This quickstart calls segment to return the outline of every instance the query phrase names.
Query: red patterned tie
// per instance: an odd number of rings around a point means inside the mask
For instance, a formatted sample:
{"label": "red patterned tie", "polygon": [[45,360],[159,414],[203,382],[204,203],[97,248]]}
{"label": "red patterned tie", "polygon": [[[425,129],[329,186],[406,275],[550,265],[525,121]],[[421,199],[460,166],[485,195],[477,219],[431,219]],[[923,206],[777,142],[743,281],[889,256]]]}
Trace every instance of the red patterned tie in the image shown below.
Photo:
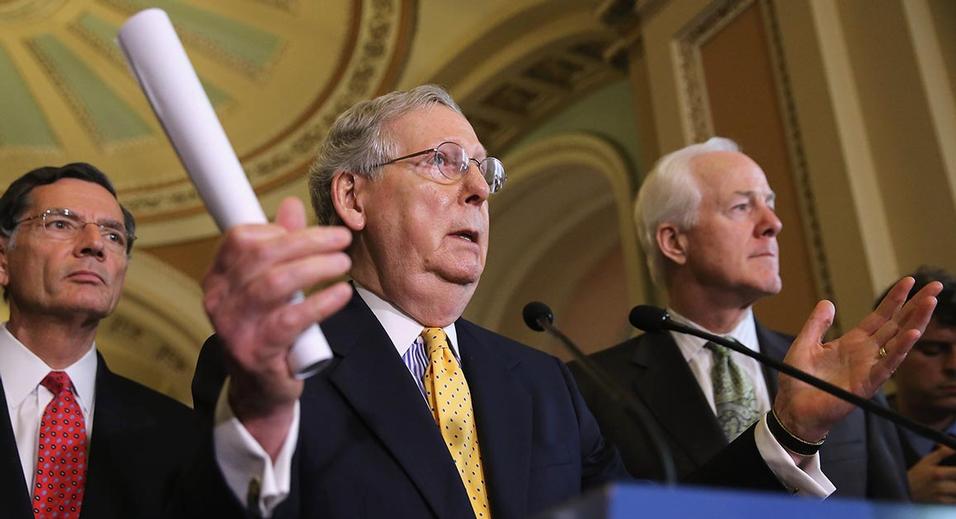
{"label": "red patterned tie", "polygon": [[68,375],[61,371],[52,371],[40,383],[53,393],[54,397],[44,410],[40,423],[38,453],[33,494],[33,510],[35,518],[75,519],[79,517],[86,479],[87,438],[85,424],[81,409],[75,398],[73,385]]}

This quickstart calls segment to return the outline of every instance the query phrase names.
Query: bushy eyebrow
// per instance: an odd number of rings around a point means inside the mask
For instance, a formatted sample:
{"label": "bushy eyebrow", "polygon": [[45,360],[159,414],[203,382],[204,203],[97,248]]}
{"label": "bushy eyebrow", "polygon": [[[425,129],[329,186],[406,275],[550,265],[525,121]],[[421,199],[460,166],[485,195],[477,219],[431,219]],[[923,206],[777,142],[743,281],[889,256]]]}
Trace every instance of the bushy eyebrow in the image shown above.
{"label": "bushy eyebrow", "polygon": [[116,220],[112,219],[106,219],[104,220],[98,220],[97,223],[98,224],[106,227],[113,228],[120,230],[125,230],[125,224]]}

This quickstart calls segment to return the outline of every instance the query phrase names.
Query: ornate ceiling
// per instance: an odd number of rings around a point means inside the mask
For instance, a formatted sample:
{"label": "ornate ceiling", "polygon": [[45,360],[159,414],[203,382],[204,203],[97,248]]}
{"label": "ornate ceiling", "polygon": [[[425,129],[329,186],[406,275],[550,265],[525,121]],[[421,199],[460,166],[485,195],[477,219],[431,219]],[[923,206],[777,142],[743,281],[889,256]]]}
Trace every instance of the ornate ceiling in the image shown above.
{"label": "ornate ceiling", "polygon": [[35,165],[82,160],[96,164],[112,177],[124,202],[143,223],[173,219],[204,210],[124,61],[114,39],[124,19],[144,8],[155,6],[166,10],[177,28],[205,88],[255,188],[260,191],[301,176],[330,123],[343,108],[393,85],[412,29],[411,2],[399,0],[331,1],[260,0],[243,2],[240,10],[231,2],[115,0],[28,1],[0,0],[0,145],[4,184]]}
{"label": "ornate ceiling", "polygon": [[441,83],[454,92],[488,148],[500,154],[553,113],[622,75],[602,58],[616,35],[597,20],[595,0],[497,0],[467,5],[445,0],[69,0],[0,0],[0,164],[0,185],[34,167],[82,160],[97,165],[115,180],[122,202],[134,212],[140,224],[141,247],[180,243],[217,234],[114,41],[119,27],[132,14],[147,7],[160,7],[169,14],[242,163],[267,212],[285,194],[305,195],[305,173],[313,154],[337,114],[355,102],[390,90],[427,82]]}

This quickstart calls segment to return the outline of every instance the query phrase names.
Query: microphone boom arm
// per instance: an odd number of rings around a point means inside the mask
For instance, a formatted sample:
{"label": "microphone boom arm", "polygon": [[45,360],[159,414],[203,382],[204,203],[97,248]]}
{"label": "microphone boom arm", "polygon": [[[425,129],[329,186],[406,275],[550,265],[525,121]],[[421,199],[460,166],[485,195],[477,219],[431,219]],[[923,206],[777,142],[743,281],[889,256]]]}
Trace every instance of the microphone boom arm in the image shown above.
{"label": "microphone boom arm", "polygon": [[664,320],[664,327],[681,333],[688,334],[707,339],[761,362],[780,372],[806,383],[823,391],[836,396],[861,408],[921,435],[956,450],[956,438],[909,419],[889,409],[811,375],[792,366],[750,349],[735,340],[731,340],[672,320],[667,316]]}
{"label": "microphone boom arm", "polygon": [[540,316],[533,320],[544,330],[546,330],[561,341],[572,354],[587,375],[606,393],[636,416],[645,430],[650,441],[658,454],[664,481],[671,485],[677,481],[676,470],[670,448],[657,431],[652,429],[656,421],[643,406],[636,404],[632,398],[627,393],[608,381],[608,377],[600,373],[593,363],[569,338],[553,325],[547,316]]}

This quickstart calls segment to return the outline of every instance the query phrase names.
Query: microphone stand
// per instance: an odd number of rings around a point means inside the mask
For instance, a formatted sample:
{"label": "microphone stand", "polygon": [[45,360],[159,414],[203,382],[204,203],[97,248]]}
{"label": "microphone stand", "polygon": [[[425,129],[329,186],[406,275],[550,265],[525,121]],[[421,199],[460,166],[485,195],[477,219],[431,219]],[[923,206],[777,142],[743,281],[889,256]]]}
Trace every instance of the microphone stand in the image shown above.
{"label": "microphone stand", "polygon": [[547,306],[542,303],[538,303],[539,307],[547,312],[532,318],[534,322],[541,328],[535,329],[528,320],[528,308],[536,303],[529,303],[525,308],[525,319],[530,328],[536,331],[545,330],[558,339],[572,354],[584,371],[604,392],[608,394],[638,418],[638,424],[647,434],[657,454],[662,471],[665,484],[672,487],[677,481],[676,470],[670,448],[660,431],[656,427],[654,419],[645,408],[623,390],[609,382],[610,378],[604,373],[564,334],[552,324],[553,316]]}

